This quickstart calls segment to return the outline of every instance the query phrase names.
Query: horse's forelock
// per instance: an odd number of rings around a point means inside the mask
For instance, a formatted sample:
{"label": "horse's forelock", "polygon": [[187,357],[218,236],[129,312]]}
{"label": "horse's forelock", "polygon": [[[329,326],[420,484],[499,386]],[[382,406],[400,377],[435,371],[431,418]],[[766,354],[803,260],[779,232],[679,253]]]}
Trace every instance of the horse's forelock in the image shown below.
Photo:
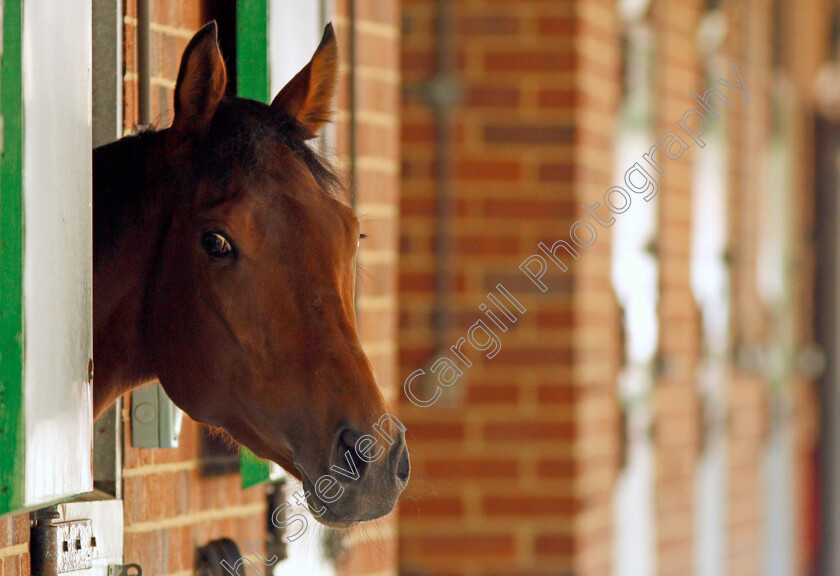
{"label": "horse's forelock", "polygon": [[306,130],[296,120],[261,103],[238,98],[224,101],[219,107],[203,143],[196,150],[197,167],[203,174],[220,180],[219,185],[226,186],[233,177],[251,174],[265,166],[265,155],[270,154],[273,148],[270,144],[278,142],[288,148],[307,168],[320,187],[332,197],[339,198],[341,193],[340,180],[327,159],[308,143]]}

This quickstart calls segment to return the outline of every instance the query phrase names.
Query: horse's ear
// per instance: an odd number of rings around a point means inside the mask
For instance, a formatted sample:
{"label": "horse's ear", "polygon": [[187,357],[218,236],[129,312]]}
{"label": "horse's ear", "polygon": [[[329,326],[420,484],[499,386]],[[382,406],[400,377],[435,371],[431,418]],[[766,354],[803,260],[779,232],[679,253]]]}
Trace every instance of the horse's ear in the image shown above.
{"label": "horse's ear", "polygon": [[225,66],[218,44],[218,34],[217,23],[213,21],[206,25],[193,36],[183,53],[175,89],[174,106],[175,112],[173,128],[178,133],[183,134],[193,131],[201,131],[207,127],[225,93],[227,78]]}
{"label": "horse's ear", "polygon": [[317,134],[322,126],[330,120],[332,109],[332,103],[336,88],[338,68],[338,53],[336,40],[332,24],[327,24],[323,37],[315,53],[310,61],[276,96],[271,105],[275,110],[279,110],[294,118],[313,136]]}

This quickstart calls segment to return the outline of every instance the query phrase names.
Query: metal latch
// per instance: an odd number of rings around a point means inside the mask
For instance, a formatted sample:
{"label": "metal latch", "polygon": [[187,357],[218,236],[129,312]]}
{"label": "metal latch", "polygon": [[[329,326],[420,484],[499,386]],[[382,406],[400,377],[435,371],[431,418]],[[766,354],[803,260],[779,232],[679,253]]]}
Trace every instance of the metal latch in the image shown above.
{"label": "metal latch", "polygon": [[64,522],[55,524],[58,550],[57,572],[61,573],[90,568],[92,567],[92,556],[93,550],[96,546],[96,542],[92,532],[92,522],[88,520],[80,520],[78,521]]}
{"label": "metal latch", "polygon": [[[123,529],[124,525],[122,500],[92,500],[71,502],[38,510],[32,513],[30,535],[31,573],[40,576],[52,576],[65,574],[83,576],[105,576],[110,566],[123,564]],[[125,572],[126,576],[139,576],[139,567],[134,571]]]}
{"label": "metal latch", "polygon": [[93,568],[93,551],[96,546],[91,520],[77,520],[65,522],[54,522],[60,515],[54,507],[37,512],[35,525],[32,532],[33,562],[34,573],[61,574],[73,571]]}

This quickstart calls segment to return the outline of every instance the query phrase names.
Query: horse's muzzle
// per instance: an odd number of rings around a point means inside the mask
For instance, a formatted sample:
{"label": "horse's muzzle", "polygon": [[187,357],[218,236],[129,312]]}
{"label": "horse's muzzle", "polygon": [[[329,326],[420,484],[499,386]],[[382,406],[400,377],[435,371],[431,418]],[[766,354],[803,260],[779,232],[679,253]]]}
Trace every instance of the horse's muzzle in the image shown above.
{"label": "horse's muzzle", "polygon": [[363,434],[353,427],[345,425],[339,427],[334,436],[328,473],[321,476],[313,483],[304,475],[303,482],[305,490],[310,493],[308,500],[313,514],[325,523],[342,524],[378,518],[390,512],[408,482],[410,474],[410,462],[403,432],[397,430],[389,435]]}

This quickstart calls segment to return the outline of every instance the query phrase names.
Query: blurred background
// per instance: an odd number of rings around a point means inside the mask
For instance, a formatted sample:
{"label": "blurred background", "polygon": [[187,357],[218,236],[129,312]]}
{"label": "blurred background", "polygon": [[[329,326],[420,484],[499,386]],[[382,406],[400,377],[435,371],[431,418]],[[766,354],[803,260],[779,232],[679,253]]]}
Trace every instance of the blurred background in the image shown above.
{"label": "blurred background", "polygon": [[[430,408],[401,404],[416,472],[397,524],[401,574],[748,575],[840,574],[836,368],[837,322],[837,3],[831,2],[741,1],[402,1],[399,230],[399,381],[441,355],[482,315],[479,307],[500,281],[528,310],[501,339],[502,351],[490,361],[473,352],[474,366]],[[624,214],[606,213],[604,191],[624,182],[625,172],[669,131],[681,132],[676,122],[694,108],[708,119],[702,148],[686,136],[690,151],[662,164],[658,193],[650,203],[637,194]],[[617,220],[574,260],[561,250],[569,271],[549,265],[542,294],[518,267],[539,245],[569,239],[570,225],[585,217],[584,201]],[[720,89],[730,104],[712,98],[719,120],[694,99],[710,88]],[[734,64],[749,92],[749,102],[717,81],[735,82]]]}
{"label": "blurred background", "polygon": [[[125,561],[140,563],[146,575],[193,575],[196,547],[229,536],[255,564],[239,573],[262,573],[243,543],[259,541],[285,557],[276,574],[448,576],[803,576],[840,574],[840,252],[840,4],[831,0],[95,0],[94,4],[94,144],[101,144],[145,124],[169,125],[179,58],[193,32],[215,17],[231,78],[231,93],[267,101],[308,61],[328,20],[334,23],[342,54],[335,124],[319,145],[332,152],[363,228],[357,303],[360,333],[386,395],[406,426],[414,471],[399,511],[384,520],[340,531],[312,527],[293,542],[267,528],[266,513],[298,488],[273,481],[243,489],[236,456],[216,445],[185,415],[177,448],[140,448],[132,442],[130,399],[124,412],[116,496],[124,501]],[[632,193],[632,207],[615,215],[606,210],[605,191],[625,184],[625,173],[670,131],[681,136],[687,148],[679,159],[660,159],[656,196]],[[577,260],[562,251],[566,272],[546,258],[545,293],[519,268],[524,260],[570,235],[570,227],[598,202],[597,214],[614,223],[596,226],[597,242],[576,242]],[[430,364],[453,349],[479,318],[496,331],[502,349],[492,358],[461,342],[470,364],[452,386],[440,386]],[[0,521],[0,575],[27,573],[28,516]],[[526,310],[494,327],[490,315],[504,299],[499,284]],[[689,109],[705,117],[702,146],[677,125]],[[417,398],[438,400],[424,408],[407,400],[405,382]],[[729,101],[710,95],[707,108],[697,101],[713,87]],[[749,99],[733,89],[736,67]]]}

